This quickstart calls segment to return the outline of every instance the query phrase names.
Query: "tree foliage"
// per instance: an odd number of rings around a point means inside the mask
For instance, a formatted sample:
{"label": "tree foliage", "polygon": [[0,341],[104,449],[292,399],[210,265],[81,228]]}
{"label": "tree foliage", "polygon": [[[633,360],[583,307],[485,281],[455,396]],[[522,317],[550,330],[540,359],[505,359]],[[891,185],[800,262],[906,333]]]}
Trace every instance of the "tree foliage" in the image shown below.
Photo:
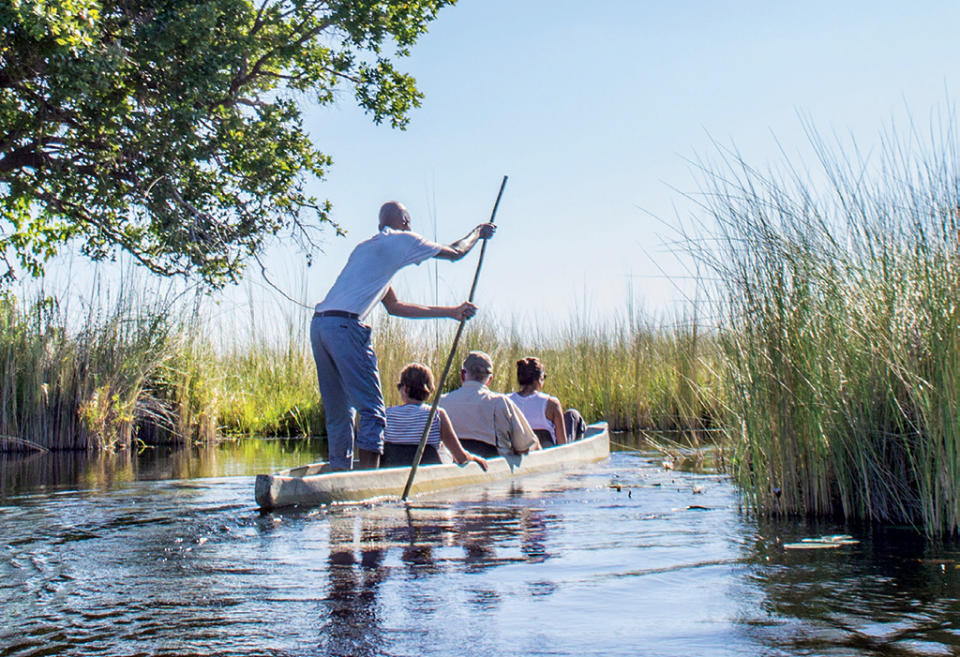
{"label": "tree foliage", "polygon": [[155,273],[195,275],[214,287],[236,279],[248,257],[259,253],[268,237],[289,229],[295,239],[308,246],[324,223],[331,223],[328,206],[305,191],[309,179],[322,176],[331,159],[312,144],[302,125],[303,102],[330,104],[345,89],[374,120],[403,128],[422,97],[411,76],[395,68],[448,0],[0,0],[0,254],[9,280],[19,266],[36,275],[67,241],[80,240],[84,254],[99,260],[123,249]]}

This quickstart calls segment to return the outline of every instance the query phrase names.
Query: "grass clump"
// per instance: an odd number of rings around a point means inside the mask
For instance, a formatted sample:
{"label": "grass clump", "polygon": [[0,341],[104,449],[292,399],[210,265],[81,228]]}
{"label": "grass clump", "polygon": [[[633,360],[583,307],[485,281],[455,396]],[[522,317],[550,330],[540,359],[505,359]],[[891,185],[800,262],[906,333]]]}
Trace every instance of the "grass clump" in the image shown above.
{"label": "grass clump", "polygon": [[0,435],[3,448],[31,446],[48,449],[111,449],[131,446],[140,431],[153,436],[163,433],[180,438],[196,434],[204,422],[195,414],[178,414],[172,405],[178,399],[162,389],[162,382],[174,389],[183,390],[183,380],[167,368],[183,347],[178,338],[184,333],[156,290],[141,289],[139,294],[126,287],[111,301],[89,306],[71,320],[69,311],[56,300],[38,292],[31,301],[8,294],[0,298]]}
{"label": "grass clump", "polygon": [[714,261],[726,301],[724,386],[729,404],[725,422],[734,453],[734,472],[749,506],[762,513],[820,515],[914,525],[929,533],[956,532],[960,523],[960,203],[960,146],[952,123],[936,124],[929,137],[885,135],[879,153],[870,159],[840,147],[829,148],[810,131],[819,166],[813,175],[788,167],[783,174],[757,172],[734,153],[727,153],[719,167],[708,168],[710,189],[705,205],[720,225],[721,253]]}
{"label": "grass clump", "polygon": [[222,343],[218,350],[208,346],[208,367],[219,372],[219,422],[225,434],[237,436],[249,435],[266,436],[308,436],[324,434],[324,417],[316,380],[316,371],[308,336],[309,318],[287,318],[284,325],[271,333],[254,330],[231,332],[236,338]]}

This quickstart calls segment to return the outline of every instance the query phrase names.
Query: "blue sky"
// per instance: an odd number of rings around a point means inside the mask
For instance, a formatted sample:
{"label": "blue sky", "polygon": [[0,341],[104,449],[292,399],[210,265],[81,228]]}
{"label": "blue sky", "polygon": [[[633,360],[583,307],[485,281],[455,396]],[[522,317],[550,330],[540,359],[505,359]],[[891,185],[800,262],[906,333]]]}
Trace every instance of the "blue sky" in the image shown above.
{"label": "blue sky", "polygon": [[[906,105],[919,124],[958,87],[960,2],[714,2],[683,0],[654,2],[538,0],[464,0],[443,12],[401,66],[415,76],[426,98],[405,132],[373,124],[345,90],[335,107],[306,107],[306,125],[318,144],[334,161],[326,179],[312,184],[312,192],[333,202],[334,218],[349,232],[345,239],[329,234],[311,269],[294,250],[278,244],[267,259],[272,279],[294,296],[314,303],[322,298],[355,244],[375,231],[377,207],[387,199],[403,200],[412,213],[414,230],[449,243],[489,216],[502,174],[511,176],[498,216],[500,228],[488,251],[476,300],[488,316],[522,326],[563,323],[585,313],[601,319],[620,314],[631,296],[655,315],[670,318],[682,311],[693,288],[684,276],[690,267],[673,244],[677,222],[695,212],[683,194],[698,191],[688,159],[713,152],[712,140],[735,145],[751,163],[761,166],[779,159],[777,140],[791,156],[802,157],[806,141],[798,112],[808,116],[822,132],[854,136],[868,147],[891,120],[904,122]],[[433,264],[407,269],[394,282],[403,299],[457,303],[467,295],[476,256],[459,263],[439,264],[439,293],[435,292]],[[252,298],[292,313],[297,307],[269,292],[252,270],[248,283],[226,296],[240,307]]]}
{"label": "blue sky", "polygon": [[[443,12],[404,64],[427,96],[405,132],[374,125],[345,94],[335,107],[307,109],[307,127],[335,163],[314,191],[334,203],[334,217],[348,230],[347,238],[329,238],[317,263],[307,273],[283,248],[271,262],[277,280],[298,290],[305,284],[310,301],[320,300],[353,246],[375,230],[377,208],[383,200],[399,199],[412,211],[414,230],[449,243],[489,215],[502,174],[511,176],[497,220],[501,227],[489,247],[477,297],[484,311],[502,320],[563,322],[586,311],[599,318],[621,313],[631,295],[654,314],[672,317],[691,292],[685,259],[677,254],[672,226],[695,210],[682,194],[698,190],[687,159],[712,153],[711,139],[738,146],[748,160],[761,166],[779,159],[777,140],[790,153],[802,153],[806,142],[798,112],[808,115],[822,132],[852,135],[869,144],[889,122],[910,112],[921,123],[936,104],[944,105],[960,68],[955,32],[960,22],[960,4],[943,2],[905,3],[875,2],[604,2],[464,0]],[[455,264],[441,263],[439,301],[452,303],[467,295],[474,259]],[[399,293],[413,301],[435,298],[432,264],[402,272],[396,282]]]}

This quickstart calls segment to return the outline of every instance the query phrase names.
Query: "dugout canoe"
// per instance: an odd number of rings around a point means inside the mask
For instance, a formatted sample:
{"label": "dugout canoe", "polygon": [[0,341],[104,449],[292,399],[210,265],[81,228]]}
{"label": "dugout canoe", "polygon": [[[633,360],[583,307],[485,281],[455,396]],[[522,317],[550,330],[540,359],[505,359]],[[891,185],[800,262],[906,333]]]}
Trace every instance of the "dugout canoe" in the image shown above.
{"label": "dugout canoe", "polygon": [[[313,506],[325,504],[390,499],[399,499],[409,473],[410,467],[379,468],[374,470],[330,471],[328,463],[316,463],[256,477],[255,494],[257,504],[264,510],[293,506]],[[526,455],[512,455],[488,459],[488,469],[485,473],[476,463],[426,465],[419,468],[410,494],[414,496],[467,486],[478,486],[519,477],[568,470],[609,457],[609,431],[606,421],[589,425],[582,440],[533,452]]]}

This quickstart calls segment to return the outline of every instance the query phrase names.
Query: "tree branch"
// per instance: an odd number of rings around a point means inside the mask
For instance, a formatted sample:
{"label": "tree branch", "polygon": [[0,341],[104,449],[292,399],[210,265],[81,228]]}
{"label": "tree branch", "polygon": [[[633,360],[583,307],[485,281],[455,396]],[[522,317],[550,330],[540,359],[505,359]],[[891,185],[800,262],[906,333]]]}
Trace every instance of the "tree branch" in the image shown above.
{"label": "tree branch", "polygon": [[335,69],[328,67],[323,67],[324,71],[329,73],[334,76],[347,80],[355,84],[359,84],[362,80],[357,76],[351,75],[345,72],[339,71]]}
{"label": "tree branch", "polygon": [[249,33],[249,37],[255,34],[262,28],[263,24],[262,20],[267,8],[274,0],[264,0],[258,10],[256,17]]}
{"label": "tree branch", "polygon": [[110,241],[120,246],[136,260],[150,271],[163,276],[188,275],[189,271],[181,267],[172,268],[163,266],[145,257],[137,246],[129,241],[122,233],[112,229],[106,224],[97,220],[83,208],[72,203],[68,203],[42,189],[37,191],[36,197],[48,205],[52,206],[64,214],[96,227],[109,237]]}
{"label": "tree branch", "polygon": [[[266,51],[253,65],[245,75],[239,74],[232,82],[226,97],[215,105],[230,105],[236,102],[236,94],[255,78],[263,74],[263,68],[269,60],[273,58],[281,48],[277,47]],[[317,36],[332,25],[333,21],[329,18],[312,29],[307,31],[298,39],[292,42],[284,41],[282,48],[298,48],[311,39]],[[306,18],[298,27],[291,32],[292,37],[306,22]],[[245,62],[242,68],[247,67]]]}
{"label": "tree branch", "polygon": [[34,142],[25,146],[13,150],[6,154],[0,161],[0,174],[4,174],[8,172],[25,168],[31,168],[35,170],[41,170],[53,163],[53,159],[38,150],[42,145]]}

